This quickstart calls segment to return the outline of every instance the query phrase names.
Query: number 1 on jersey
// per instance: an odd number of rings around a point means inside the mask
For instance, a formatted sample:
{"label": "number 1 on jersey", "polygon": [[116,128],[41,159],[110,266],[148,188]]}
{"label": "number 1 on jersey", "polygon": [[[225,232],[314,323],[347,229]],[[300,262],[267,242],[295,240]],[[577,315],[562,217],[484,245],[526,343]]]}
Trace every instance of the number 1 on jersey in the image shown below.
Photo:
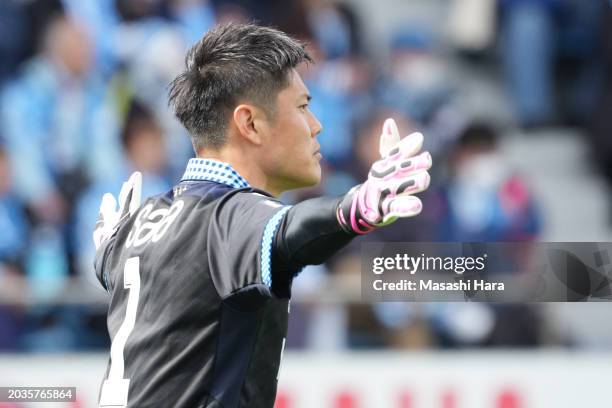
{"label": "number 1 on jersey", "polygon": [[128,399],[129,379],[123,378],[124,374],[124,348],[127,340],[134,327],[135,323],[140,291],[139,257],[134,257],[127,260],[124,269],[124,289],[129,289],[129,293],[126,310],[126,316],[113,341],[111,347],[111,363],[108,378],[104,381],[101,392],[99,407],[126,407]]}

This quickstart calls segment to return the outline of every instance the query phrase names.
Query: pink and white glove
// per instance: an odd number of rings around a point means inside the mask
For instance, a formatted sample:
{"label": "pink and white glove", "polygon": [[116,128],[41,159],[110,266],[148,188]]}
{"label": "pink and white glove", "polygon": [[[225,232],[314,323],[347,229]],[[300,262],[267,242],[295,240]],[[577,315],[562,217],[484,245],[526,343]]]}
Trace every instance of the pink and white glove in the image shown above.
{"label": "pink and white glove", "polygon": [[428,188],[430,181],[430,177],[427,171],[432,166],[432,159],[428,151],[417,155],[422,146],[424,136],[420,133],[413,133],[400,140],[399,132],[394,119],[386,119],[380,141],[380,153],[382,158],[374,163],[370,170],[368,178],[364,183],[354,187],[347,193],[337,209],[337,218],[342,227],[348,232],[363,234],[370,232],[376,228],[389,224],[400,218],[410,217],[419,214],[422,209],[422,204],[420,199],[412,195]]}

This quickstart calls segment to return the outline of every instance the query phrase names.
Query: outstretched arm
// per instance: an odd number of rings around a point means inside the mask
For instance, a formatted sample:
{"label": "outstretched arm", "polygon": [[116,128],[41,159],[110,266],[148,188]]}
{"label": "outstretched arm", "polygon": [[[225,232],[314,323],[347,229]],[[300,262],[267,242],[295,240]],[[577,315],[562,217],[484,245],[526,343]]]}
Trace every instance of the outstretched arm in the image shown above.
{"label": "outstretched arm", "polygon": [[347,194],[338,198],[330,198],[324,197],[307,200],[292,207],[283,219],[275,235],[273,257],[273,279],[291,279],[304,265],[322,263],[347,244],[355,237],[392,223],[399,218],[411,217],[420,213],[422,209],[422,202],[413,195],[426,189],[429,185],[430,177],[427,171],[433,164],[429,152],[418,154],[422,146],[423,136],[419,133],[414,133],[400,140],[398,129],[393,119],[386,119],[380,141],[381,159],[374,163],[365,182],[352,188]]}

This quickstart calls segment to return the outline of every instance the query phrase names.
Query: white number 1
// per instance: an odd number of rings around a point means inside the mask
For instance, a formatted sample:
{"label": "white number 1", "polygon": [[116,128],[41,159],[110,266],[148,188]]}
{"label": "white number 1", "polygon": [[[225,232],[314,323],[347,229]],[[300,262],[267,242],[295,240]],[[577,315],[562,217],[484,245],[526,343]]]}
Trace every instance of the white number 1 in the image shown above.
{"label": "white number 1", "polygon": [[124,269],[124,289],[129,289],[129,293],[126,310],[126,316],[113,341],[111,347],[111,364],[108,377],[103,384],[101,392],[99,407],[126,407],[128,399],[129,379],[123,378],[124,374],[124,348],[127,340],[134,327],[135,323],[140,290],[139,257],[134,257],[127,260]]}

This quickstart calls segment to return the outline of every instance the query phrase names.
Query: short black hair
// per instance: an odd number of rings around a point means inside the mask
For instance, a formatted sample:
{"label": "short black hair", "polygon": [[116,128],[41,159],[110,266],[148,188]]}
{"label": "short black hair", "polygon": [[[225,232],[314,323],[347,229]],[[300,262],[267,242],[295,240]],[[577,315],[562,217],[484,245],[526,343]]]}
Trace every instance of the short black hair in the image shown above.
{"label": "short black hair", "polygon": [[240,100],[245,100],[265,109],[267,114],[273,115],[277,93],[289,84],[289,71],[304,61],[312,61],[303,43],[292,38],[279,30],[250,23],[245,24],[229,23],[215,27],[205,34],[203,38],[188,51],[185,61],[185,70],[170,84],[169,101],[177,118],[189,132],[196,152],[202,148],[221,148],[226,140],[226,132],[230,114]]}

